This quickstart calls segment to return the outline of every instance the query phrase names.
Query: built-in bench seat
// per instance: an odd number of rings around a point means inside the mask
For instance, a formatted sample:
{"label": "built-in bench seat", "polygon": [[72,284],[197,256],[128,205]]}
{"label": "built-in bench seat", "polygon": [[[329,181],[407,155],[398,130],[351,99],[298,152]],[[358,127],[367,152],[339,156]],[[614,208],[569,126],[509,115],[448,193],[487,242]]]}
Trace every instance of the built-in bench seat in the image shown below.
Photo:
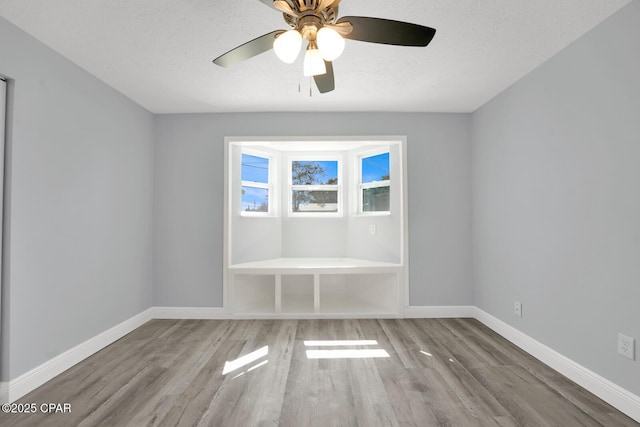
{"label": "built-in bench seat", "polygon": [[403,268],[401,264],[350,258],[322,258],[300,257],[294,257],[290,258],[279,258],[263,260],[232,265],[228,268],[236,273],[252,274],[309,274],[315,272],[326,274],[353,274],[373,272],[396,272]]}
{"label": "built-in bench seat", "polygon": [[399,283],[403,268],[402,264],[350,258],[322,258],[298,257],[296,258],[278,258],[231,265],[229,269],[230,283],[228,298],[233,311],[238,314],[245,315],[257,314],[290,317],[361,316],[383,315],[387,316],[400,314],[402,294]]}

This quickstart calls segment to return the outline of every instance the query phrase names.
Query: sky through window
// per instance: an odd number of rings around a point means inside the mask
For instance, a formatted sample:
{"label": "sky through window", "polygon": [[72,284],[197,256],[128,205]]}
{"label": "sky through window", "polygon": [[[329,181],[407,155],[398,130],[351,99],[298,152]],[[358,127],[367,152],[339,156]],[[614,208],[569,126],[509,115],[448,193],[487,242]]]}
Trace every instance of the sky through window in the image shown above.
{"label": "sky through window", "polygon": [[362,158],[362,183],[366,183],[376,181],[388,180],[390,175],[389,168],[389,152]]}

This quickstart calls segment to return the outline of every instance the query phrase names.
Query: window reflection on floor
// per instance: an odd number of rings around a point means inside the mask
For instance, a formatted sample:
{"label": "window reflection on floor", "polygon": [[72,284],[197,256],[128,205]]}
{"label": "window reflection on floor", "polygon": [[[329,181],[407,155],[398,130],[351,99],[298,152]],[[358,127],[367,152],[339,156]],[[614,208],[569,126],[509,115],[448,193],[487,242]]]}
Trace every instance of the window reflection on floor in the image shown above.
{"label": "window reflection on floor", "polygon": [[333,349],[310,349],[306,350],[306,355],[308,359],[353,359],[376,358],[386,358],[391,357],[386,350],[377,348],[356,348],[348,349],[343,347],[357,347],[378,346],[377,340],[324,340],[314,341],[310,340],[304,342],[305,347],[340,347]]}
{"label": "window reflection on floor", "polygon": [[365,346],[378,345],[378,342],[375,340],[311,340],[307,341],[304,341],[304,345],[308,347],[313,347],[336,346]]}
{"label": "window reflection on floor", "polygon": [[[226,375],[259,360],[260,359],[267,356],[269,347],[265,345],[264,347],[245,355],[238,358],[232,361],[227,361],[224,366],[222,374]],[[256,365],[249,368],[246,372],[250,371],[266,364],[269,360],[264,360]]]}

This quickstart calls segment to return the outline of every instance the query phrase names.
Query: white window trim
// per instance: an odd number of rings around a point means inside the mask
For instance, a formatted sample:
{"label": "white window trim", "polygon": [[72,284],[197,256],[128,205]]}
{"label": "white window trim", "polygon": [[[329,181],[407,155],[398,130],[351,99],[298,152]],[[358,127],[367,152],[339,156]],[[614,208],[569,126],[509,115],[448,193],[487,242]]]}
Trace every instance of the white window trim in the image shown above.
{"label": "white window trim", "polygon": [[[344,158],[340,155],[330,155],[332,154],[322,155],[313,154],[311,155],[297,154],[288,157],[286,173],[288,177],[287,214],[289,217],[300,218],[336,218],[344,216],[343,184],[343,166]],[[292,182],[292,170],[294,161],[337,161],[337,173],[338,185],[294,185]],[[337,212],[293,212],[293,191],[337,191],[337,200],[338,208]]]}
{"label": "white window trim", "polygon": [[382,154],[388,153],[391,155],[390,147],[382,147],[357,153],[356,157],[357,173],[357,183],[356,187],[358,192],[357,199],[357,203],[356,216],[390,216],[392,211],[363,211],[363,190],[373,188],[388,187],[391,192],[391,180],[375,181],[364,183],[362,181],[362,160],[366,158]]}
{"label": "white window trim", "polygon": [[[276,207],[278,202],[276,189],[277,187],[276,183],[277,167],[275,156],[269,153],[244,147],[241,149],[240,160],[243,154],[263,158],[268,160],[268,183],[263,183],[251,181],[240,180],[240,190],[244,187],[248,187],[264,189],[268,189],[268,208],[267,212],[246,211],[242,209],[242,200],[240,204],[240,216],[247,217],[272,217],[277,216],[277,212]],[[242,175],[242,160],[241,161],[240,170]]]}
{"label": "white window trim", "polygon": [[[224,136],[224,185],[223,194],[224,198],[223,233],[224,250],[222,255],[224,268],[222,272],[223,286],[223,307],[227,310],[231,309],[230,303],[233,299],[233,287],[228,284],[233,281],[233,275],[228,271],[231,264],[233,249],[233,231],[236,226],[232,219],[236,213],[236,206],[231,204],[233,187],[240,181],[233,182],[230,173],[236,165],[231,162],[232,147],[263,144],[266,146],[273,143],[278,144],[285,143],[290,145],[297,144],[351,143],[355,142],[389,147],[398,146],[396,153],[399,169],[394,178],[393,187],[398,189],[395,198],[400,197],[400,211],[394,211],[394,215],[399,215],[401,226],[401,244],[400,262],[404,267],[404,271],[400,274],[402,282],[402,294],[401,298],[406,308],[410,305],[409,296],[409,232],[408,209],[407,135],[352,136]],[[285,186],[281,185],[277,187],[279,204],[275,208],[279,210],[284,210],[284,196],[282,192]],[[356,201],[351,198],[354,192],[350,191],[348,204],[351,217],[362,218],[353,214],[356,210]],[[356,169],[352,167],[349,171],[349,185],[357,184],[357,177],[353,177]],[[286,176],[278,176],[279,182],[286,183]],[[285,160],[277,156],[277,160],[284,168]],[[348,155],[352,156],[355,151],[351,151]],[[211,144],[218,144],[212,139]],[[284,153],[288,150],[278,150]],[[282,170],[279,164],[278,170]]]}

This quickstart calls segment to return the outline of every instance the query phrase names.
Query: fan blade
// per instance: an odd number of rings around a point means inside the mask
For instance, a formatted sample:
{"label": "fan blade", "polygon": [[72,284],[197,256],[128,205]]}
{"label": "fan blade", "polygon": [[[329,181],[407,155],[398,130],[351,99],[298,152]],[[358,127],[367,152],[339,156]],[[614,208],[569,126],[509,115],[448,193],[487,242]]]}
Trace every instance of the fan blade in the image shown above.
{"label": "fan blade", "polygon": [[326,93],[334,90],[335,88],[334,73],[333,69],[332,62],[328,61],[325,61],[326,70],[326,74],[318,75],[314,76],[314,80],[318,89],[320,93]]}
{"label": "fan blade", "polygon": [[275,8],[273,4],[274,2],[274,0],[258,0],[267,6],[273,8]]}
{"label": "fan blade", "polygon": [[324,27],[330,28],[334,30],[345,37],[352,32],[353,28],[353,26],[348,22],[341,22],[343,23],[335,24],[325,24]]}
{"label": "fan blade", "polygon": [[352,32],[344,36],[345,38],[367,42],[393,45],[410,46],[427,46],[435,35],[436,30],[432,28],[405,22],[377,18],[353,16],[341,17],[337,22],[338,25],[344,22],[348,22],[352,24],[353,28]]}
{"label": "fan blade", "polygon": [[277,0],[273,2],[273,7],[282,12],[288,15],[295,17],[299,16],[298,15],[293,9],[290,5],[290,4],[283,0]]}
{"label": "fan blade", "polygon": [[213,60],[214,64],[224,67],[229,67],[250,58],[272,49],[275,38],[286,31],[280,30],[276,30],[245,43],[229,51]]}

